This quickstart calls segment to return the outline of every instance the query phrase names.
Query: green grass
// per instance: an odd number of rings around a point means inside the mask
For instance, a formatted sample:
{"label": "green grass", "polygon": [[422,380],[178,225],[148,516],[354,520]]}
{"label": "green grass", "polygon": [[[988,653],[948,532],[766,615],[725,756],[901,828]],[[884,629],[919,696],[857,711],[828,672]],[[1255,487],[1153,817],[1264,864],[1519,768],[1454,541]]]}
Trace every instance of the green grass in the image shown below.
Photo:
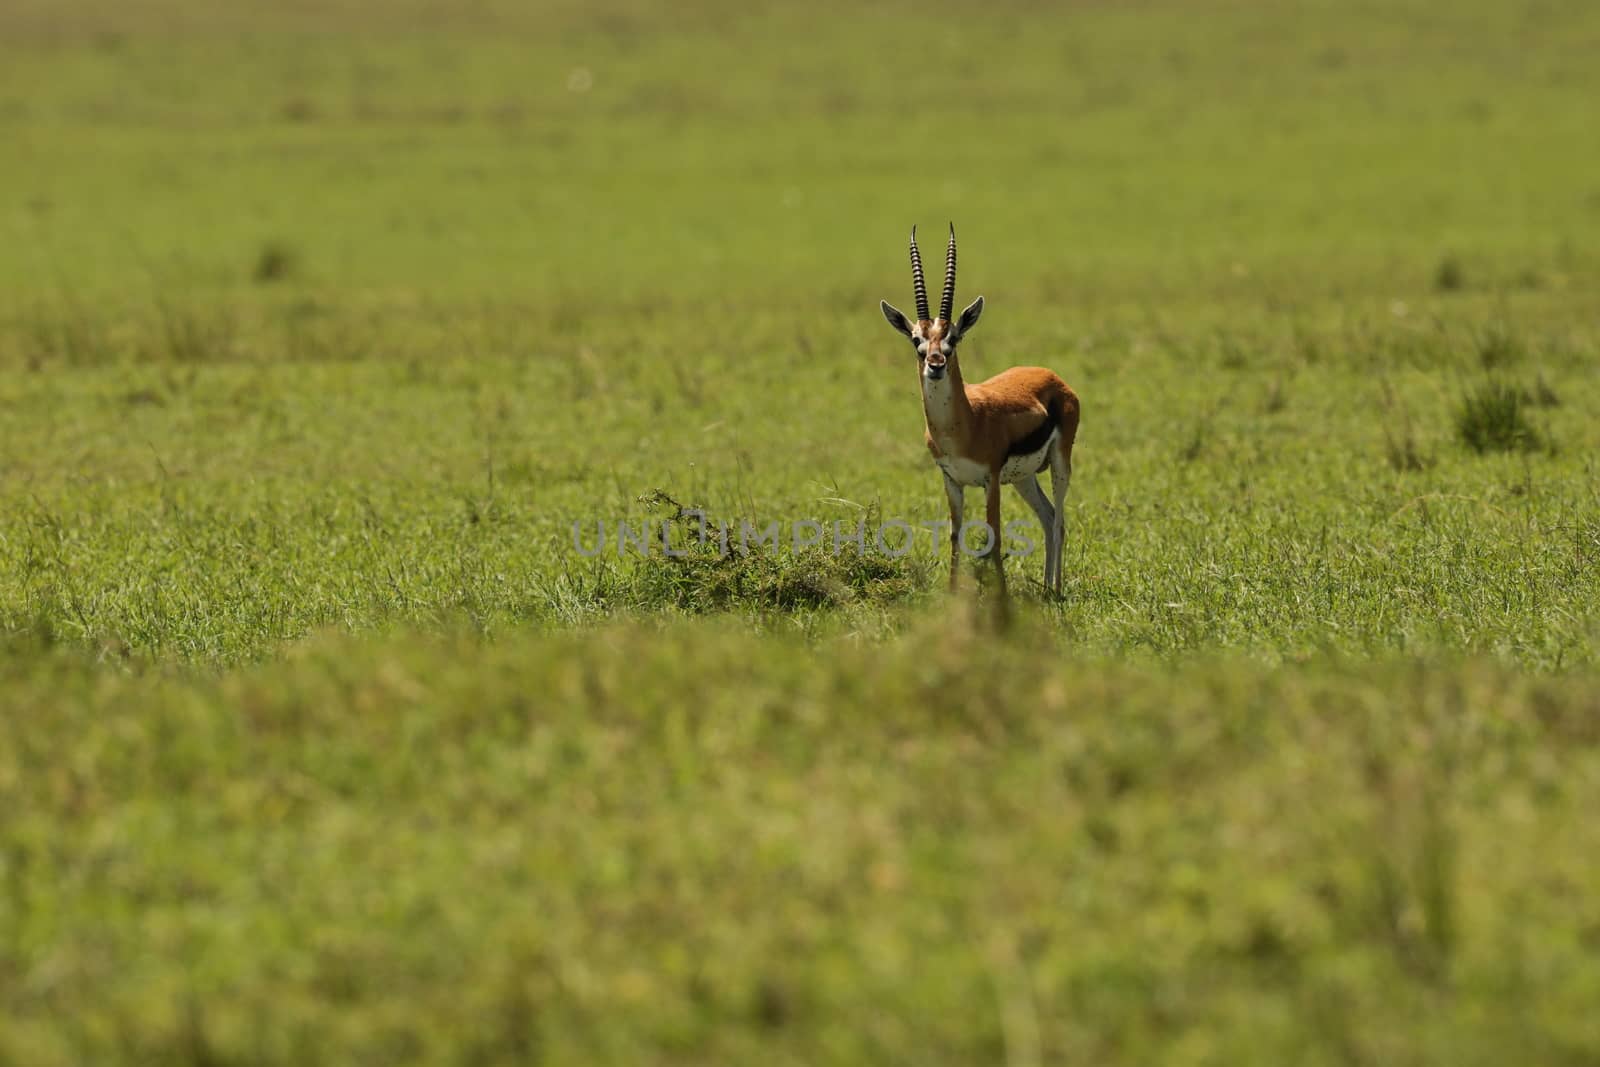
{"label": "green grass", "polygon": [[1484,664],[1317,664],[1272,669],[1217,662],[1156,671],[1075,659],[1042,627],[961,660],[982,612],[966,604],[895,642],[829,641],[800,657],[789,640],[707,623],[482,642],[475,636],[316,640],[282,661],[215,678],[106,672],[75,653],[16,643],[0,668],[19,715],[0,722],[0,772],[8,813],[3,1058],[36,1065],[129,1060],[170,1063],[547,1062],[940,1061],[1499,1062],[1511,1049],[1542,1063],[1587,1062],[1596,1046],[1595,804],[1600,803],[1600,691],[1591,678],[1538,677]]}
{"label": "green grass", "polygon": [[[269,10],[185,0],[10,2],[0,22],[0,886],[0,1062],[710,1062],[973,1062],[1587,1062],[1597,1055],[1593,833],[1600,653],[1600,178],[1593,124],[1600,11],[1582,3],[1022,5],[752,8],[748,5],[339,3]],[[908,353],[877,315],[878,298],[907,303],[906,230],[962,233],[961,298],[989,301],[961,356],[969,380],[1021,363],[1053,366],[1084,399],[1061,599],[1041,592],[1042,554],[1010,561],[1018,629],[996,634],[979,568],[954,600],[927,532],[912,553],[580,554],[572,528],[671,520],[687,505],[726,523],[915,524],[944,517]]]}

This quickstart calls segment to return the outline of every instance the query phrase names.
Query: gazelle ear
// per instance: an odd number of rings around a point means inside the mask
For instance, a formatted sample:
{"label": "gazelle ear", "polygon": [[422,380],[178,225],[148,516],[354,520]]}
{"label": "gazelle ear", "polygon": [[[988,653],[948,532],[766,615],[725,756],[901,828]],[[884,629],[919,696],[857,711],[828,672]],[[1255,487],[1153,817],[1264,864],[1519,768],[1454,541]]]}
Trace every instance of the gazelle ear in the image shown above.
{"label": "gazelle ear", "polygon": [[984,299],[981,295],[964,310],[955,326],[953,341],[960,340],[977,322],[984,308]]}
{"label": "gazelle ear", "polygon": [[905,315],[886,301],[880,301],[880,308],[885,318],[891,326],[908,338],[913,338],[912,325]]}

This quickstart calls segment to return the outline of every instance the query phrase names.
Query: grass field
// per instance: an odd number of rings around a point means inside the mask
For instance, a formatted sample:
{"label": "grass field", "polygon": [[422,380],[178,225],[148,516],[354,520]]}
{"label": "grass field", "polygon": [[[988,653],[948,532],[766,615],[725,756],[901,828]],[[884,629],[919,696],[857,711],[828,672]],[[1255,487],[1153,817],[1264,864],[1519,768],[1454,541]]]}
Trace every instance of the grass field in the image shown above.
{"label": "grass field", "polygon": [[[0,919],[0,1063],[984,1062],[1031,1063],[1594,1063],[1600,1056],[1600,840],[1600,374],[1600,9],[1580,2],[883,5],[383,3],[11,2],[0,6]],[[831,549],[831,529],[942,519],[909,352],[876,308],[910,301],[906,230],[962,234],[961,292],[989,307],[961,355],[969,380],[1021,363],[1053,366],[1083,397],[1061,599],[1041,591],[1042,553],[1010,561],[1017,626],[998,634],[978,567],[953,598],[928,534],[904,557]],[[681,505],[730,524],[818,523],[822,547],[726,556],[686,541]],[[621,522],[674,522],[685,557],[578,550]]]}

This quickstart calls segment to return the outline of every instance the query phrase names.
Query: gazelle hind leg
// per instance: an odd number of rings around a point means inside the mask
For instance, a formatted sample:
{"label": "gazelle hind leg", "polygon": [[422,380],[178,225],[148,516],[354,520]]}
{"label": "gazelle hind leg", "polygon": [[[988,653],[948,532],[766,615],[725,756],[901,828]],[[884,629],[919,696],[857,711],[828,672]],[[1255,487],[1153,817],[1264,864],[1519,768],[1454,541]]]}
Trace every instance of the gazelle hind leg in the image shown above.
{"label": "gazelle hind leg", "polygon": [[1050,452],[1051,484],[1053,501],[1054,535],[1055,551],[1053,555],[1054,572],[1047,576],[1047,586],[1057,593],[1061,593],[1062,578],[1061,573],[1064,550],[1064,502],[1071,480],[1071,457],[1069,444],[1060,444]]}
{"label": "gazelle hind leg", "polygon": [[1056,534],[1055,511],[1039,484],[1036,476],[1030,476],[1012,484],[1018,493],[1030,506],[1040,521],[1045,540],[1044,584],[1049,588],[1059,549]]}

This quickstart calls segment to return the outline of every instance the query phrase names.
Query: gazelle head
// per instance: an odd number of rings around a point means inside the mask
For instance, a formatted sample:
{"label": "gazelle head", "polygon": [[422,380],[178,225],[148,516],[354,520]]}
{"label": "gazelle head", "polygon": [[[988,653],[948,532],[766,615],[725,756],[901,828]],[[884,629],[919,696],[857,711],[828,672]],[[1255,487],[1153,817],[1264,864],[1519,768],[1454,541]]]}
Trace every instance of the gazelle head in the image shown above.
{"label": "gazelle head", "polygon": [[880,301],[880,308],[888,323],[909,339],[916,348],[921,376],[928,381],[939,381],[956,363],[956,346],[978,320],[984,305],[983,296],[979,297],[963,311],[958,321],[951,322],[956,275],[957,248],[952,222],[947,253],[947,269],[938,318],[931,317],[920,255],[916,241],[916,227],[911,232],[910,251],[917,316],[915,323],[886,301]]}

